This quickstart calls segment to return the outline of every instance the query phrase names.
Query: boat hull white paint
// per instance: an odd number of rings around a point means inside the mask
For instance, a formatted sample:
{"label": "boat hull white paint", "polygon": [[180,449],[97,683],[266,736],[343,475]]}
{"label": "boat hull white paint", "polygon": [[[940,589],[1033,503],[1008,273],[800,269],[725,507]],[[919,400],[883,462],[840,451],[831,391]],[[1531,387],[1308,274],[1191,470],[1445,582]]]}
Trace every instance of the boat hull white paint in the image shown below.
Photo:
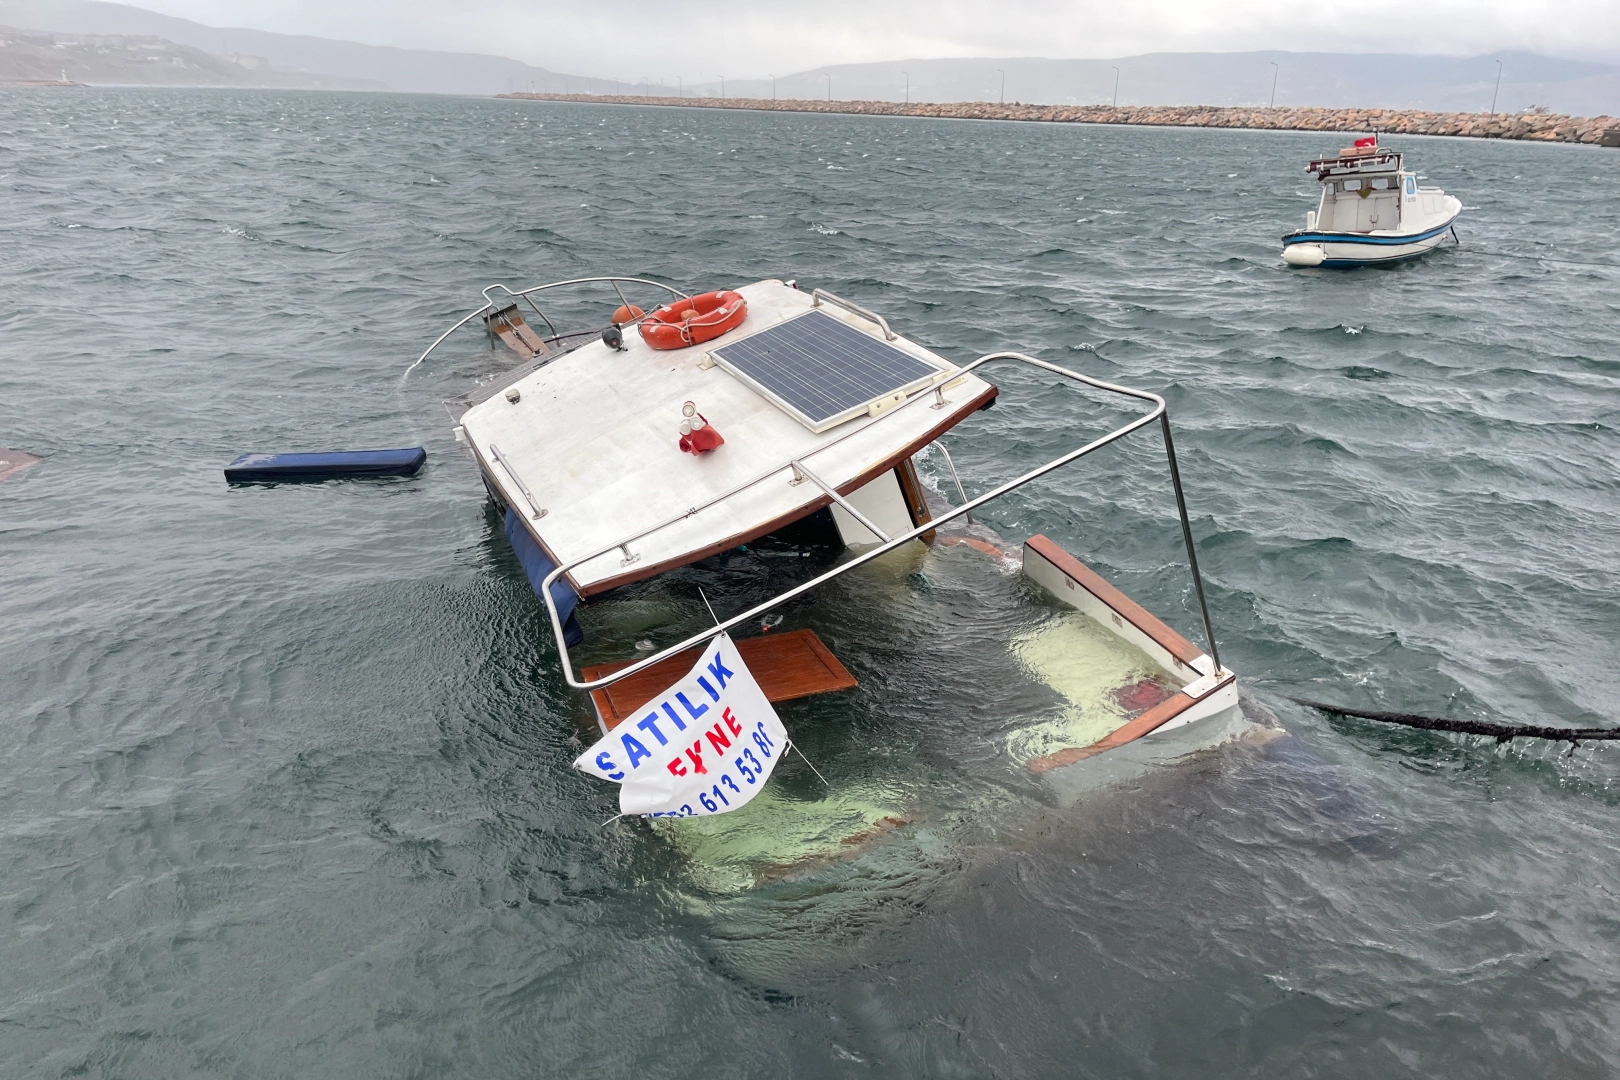
{"label": "boat hull white paint", "polygon": [[1349,268],[1401,261],[1417,257],[1439,246],[1449,234],[1455,220],[1455,215],[1441,225],[1409,238],[1397,234],[1297,233],[1284,238],[1283,258],[1289,265],[1298,267]]}

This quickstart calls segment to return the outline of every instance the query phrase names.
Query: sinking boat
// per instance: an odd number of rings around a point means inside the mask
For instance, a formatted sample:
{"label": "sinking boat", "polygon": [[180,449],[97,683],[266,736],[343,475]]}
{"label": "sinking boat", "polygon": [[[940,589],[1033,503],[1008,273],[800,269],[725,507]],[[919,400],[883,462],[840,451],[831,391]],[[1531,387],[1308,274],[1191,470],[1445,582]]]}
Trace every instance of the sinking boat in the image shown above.
{"label": "sinking boat", "polygon": [[[1055,780],[1103,754],[1239,717],[1237,677],[1219,663],[1163,398],[1148,391],[1116,385],[1016,351],[993,352],[961,365],[895,331],[881,315],[822,290],[773,279],[703,296],[736,298],[699,304],[670,286],[641,278],[603,277],[551,283],[515,292],[500,284],[484,290],[485,303],[444,332],[416,361],[420,365],[458,329],[482,321],[492,349],[508,346],[518,363],[447,403],[456,439],[468,447],[533,589],[546,608],[567,686],[582,696],[602,733],[610,733],[686,675],[700,650],[726,631],[770,702],[876,692],[886,673],[847,667],[809,624],[832,582],[882,615],[918,576],[910,559],[976,559],[993,568],[984,579],[1008,580],[1006,547],[1020,576],[1040,589],[998,587],[998,602],[1029,609],[1020,629],[997,647],[1054,705],[1005,741],[1010,764],[1029,776]],[[1167,502],[1173,497],[1207,648],[1196,646],[1043,534],[1009,546],[971,520],[974,512],[1129,436],[1156,428],[1163,443]],[[987,376],[1001,368],[1041,375],[1043,391],[1072,386],[1077,409],[1102,399],[1136,408],[1134,418],[969,498],[942,439],[961,437],[1002,392]],[[707,624],[628,648],[653,623],[646,610],[695,587],[682,573],[702,565],[714,583],[735,576],[739,610],[709,610]],[[856,834],[881,835],[907,815],[869,792],[838,811],[865,806]],[[737,553],[785,555],[782,587],[767,587],[757,558],[728,570]],[[663,328],[718,316],[713,335],[687,346]],[[920,464],[940,477],[954,504],[925,485]],[[595,304],[561,298],[593,287],[608,294]],[[570,302],[586,329],[557,329]],[[654,312],[631,303],[626,292],[656,293]],[[960,699],[939,701],[940,710],[960,709]]]}
{"label": "sinking boat", "polygon": [[1403,154],[1378,147],[1376,136],[1360,139],[1334,156],[1310,161],[1306,170],[1321,181],[1322,191],[1318,209],[1307,212],[1305,228],[1283,236],[1283,258],[1290,267],[1348,268],[1401,261],[1419,256],[1439,246],[1448,232],[1455,241],[1454,223],[1462,208],[1460,201],[1437,187],[1419,185],[1417,176],[1403,167]]}

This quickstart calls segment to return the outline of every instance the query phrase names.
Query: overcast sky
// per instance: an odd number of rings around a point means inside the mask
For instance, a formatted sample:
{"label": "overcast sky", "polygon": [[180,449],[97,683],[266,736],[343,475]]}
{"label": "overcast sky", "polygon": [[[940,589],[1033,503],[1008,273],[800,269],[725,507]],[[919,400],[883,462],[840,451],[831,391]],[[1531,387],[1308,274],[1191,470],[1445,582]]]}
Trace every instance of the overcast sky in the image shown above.
{"label": "overcast sky", "polygon": [[684,70],[696,77],[750,78],[832,64],[923,57],[1020,56],[1095,58],[1156,51],[1232,51],[1258,49],[1476,54],[1512,48],[1594,60],[1620,60],[1620,0],[1221,0],[1144,0],[779,0],[721,3],[706,0],[590,0],[568,3],[527,0],[135,0],[136,5],[210,24],[348,39],[373,44],[501,54],[558,71],[633,79],[649,72]]}

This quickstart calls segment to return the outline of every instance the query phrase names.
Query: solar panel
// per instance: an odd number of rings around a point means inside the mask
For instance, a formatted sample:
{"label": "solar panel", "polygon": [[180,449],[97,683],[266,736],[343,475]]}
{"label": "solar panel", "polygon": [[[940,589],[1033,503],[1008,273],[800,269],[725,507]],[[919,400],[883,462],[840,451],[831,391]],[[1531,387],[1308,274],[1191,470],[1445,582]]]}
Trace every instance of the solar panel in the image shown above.
{"label": "solar panel", "polygon": [[941,370],[820,310],[812,310],[768,329],[711,351],[714,360],[790,413],[817,433],[867,412],[872,403],[926,383]]}

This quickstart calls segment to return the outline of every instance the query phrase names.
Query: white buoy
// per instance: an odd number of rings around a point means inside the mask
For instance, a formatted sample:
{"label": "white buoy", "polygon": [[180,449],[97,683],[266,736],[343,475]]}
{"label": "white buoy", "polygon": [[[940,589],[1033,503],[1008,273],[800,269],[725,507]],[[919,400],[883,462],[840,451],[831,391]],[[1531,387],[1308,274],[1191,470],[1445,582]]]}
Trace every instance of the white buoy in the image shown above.
{"label": "white buoy", "polygon": [[1288,265],[1299,267],[1311,267],[1318,266],[1326,260],[1327,254],[1324,248],[1318,245],[1310,244],[1296,244],[1286,247],[1283,251],[1283,258]]}

